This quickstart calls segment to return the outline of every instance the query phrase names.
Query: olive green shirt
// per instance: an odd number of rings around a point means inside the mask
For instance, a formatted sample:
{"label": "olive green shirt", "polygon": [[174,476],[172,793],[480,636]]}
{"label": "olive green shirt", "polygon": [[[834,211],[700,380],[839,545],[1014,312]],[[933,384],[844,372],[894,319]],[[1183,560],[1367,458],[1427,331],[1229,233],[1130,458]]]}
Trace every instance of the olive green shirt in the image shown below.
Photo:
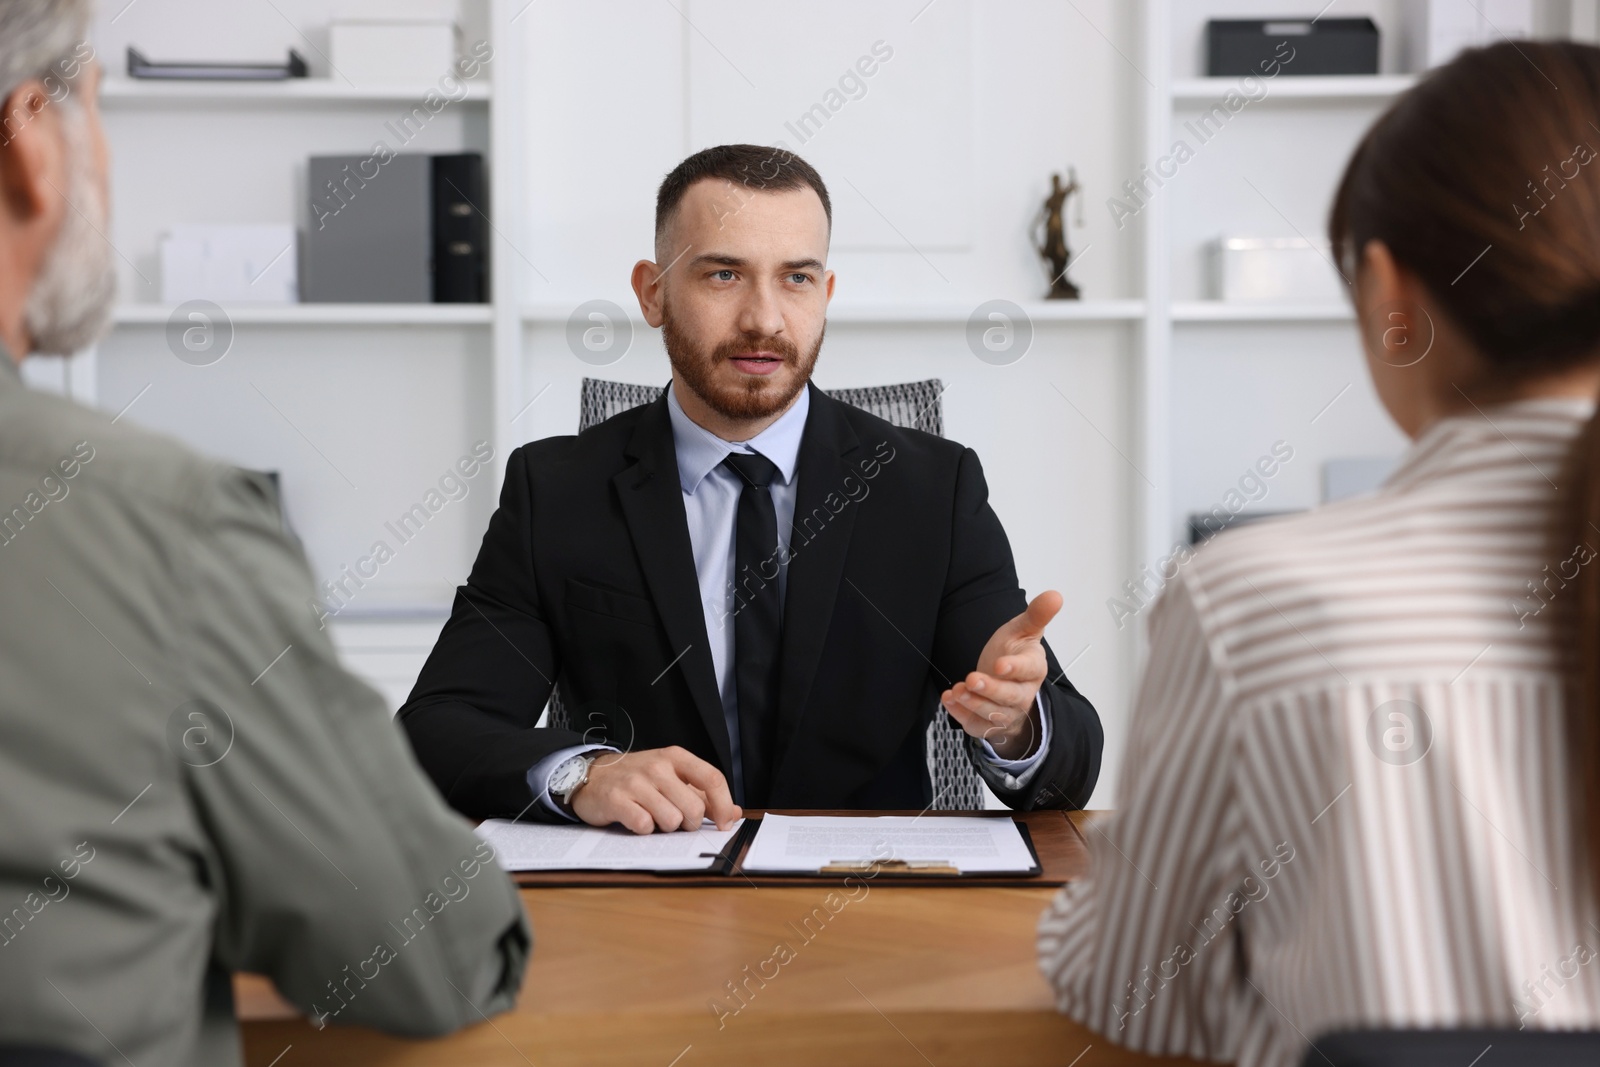
{"label": "olive green shirt", "polygon": [[465,822],[441,801],[375,692],[345,672],[310,609],[313,582],[300,549],[284,534],[275,494],[267,479],[200,458],[177,443],[22,385],[14,360],[0,348],[0,1006],[0,1042],[61,1047],[113,1064],[216,1066],[241,1062],[229,973],[262,972],[316,1023],[357,1023],[412,1036],[444,1033],[512,1006],[530,949],[530,932],[515,888]]}

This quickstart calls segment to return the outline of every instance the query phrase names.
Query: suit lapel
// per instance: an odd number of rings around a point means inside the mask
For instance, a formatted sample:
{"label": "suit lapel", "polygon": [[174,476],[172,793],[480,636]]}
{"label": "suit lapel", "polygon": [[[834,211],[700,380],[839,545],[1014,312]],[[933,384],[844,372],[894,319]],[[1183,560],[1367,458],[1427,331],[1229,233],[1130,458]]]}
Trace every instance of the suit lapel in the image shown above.
{"label": "suit lapel", "polygon": [[675,653],[681,655],[674,668],[683,674],[726,775],[732,775],[731,749],[713,667],[684,505],[665,397],[652,403],[640,419],[626,453],[637,462],[613,477],[613,484],[648,585]]}
{"label": "suit lapel", "polygon": [[780,669],[779,714],[774,785],[778,782],[790,744],[800,726],[803,710],[817,671],[842,580],[857,508],[846,500],[844,479],[850,472],[848,457],[859,442],[844,416],[843,405],[811,386],[811,402],[797,465],[797,496],[786,584]]}

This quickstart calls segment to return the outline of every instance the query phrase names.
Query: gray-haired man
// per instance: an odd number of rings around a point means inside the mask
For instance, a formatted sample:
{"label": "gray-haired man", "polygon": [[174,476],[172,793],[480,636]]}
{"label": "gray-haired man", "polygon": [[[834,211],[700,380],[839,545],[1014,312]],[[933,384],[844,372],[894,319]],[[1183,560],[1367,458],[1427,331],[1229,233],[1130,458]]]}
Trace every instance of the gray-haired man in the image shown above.
{"label": "gray-haired man", "polygon": [[304,605],[313,587],[301,553],[284,538],[273,492],[265,480],[203,460],[171,442],[22,386],[16,360],[29,353],[69,353],[92,342],[106,325],[115,284],[106,225],[106,154],[94,97],[100,72],[84,42],[89,0],[0,0],[0,602],[0,1044],[63,1048],[110,1062],[207,1066],[240,1062],[229,972],[262,971],[316,1022],[353,1022],[411,1034],[441,1034],[513,1004],[531,939],[515,889],[462,819],[450,813],[422,775],[376,694],[347,675]]}

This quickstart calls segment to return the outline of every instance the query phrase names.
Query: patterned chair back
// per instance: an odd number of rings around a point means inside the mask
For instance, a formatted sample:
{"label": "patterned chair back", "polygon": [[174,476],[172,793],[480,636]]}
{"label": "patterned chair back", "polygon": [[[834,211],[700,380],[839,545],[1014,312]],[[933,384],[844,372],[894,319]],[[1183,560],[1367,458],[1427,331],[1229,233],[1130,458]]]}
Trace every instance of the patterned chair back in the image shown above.
{"label": "patterned chair back", "polygon": [[[925,754],[934,793],[934,810],[977,810],[984,807],[983,785],[966,754],[965,735],[945,714],[936,714],[927,728]],[[943,437],[942,398],[944,387],[937,378],[923,381],[891,385],[831,390],[829,396],[901,427],[917,429]],[[580,390],[580,432],[632,408],[655,401],[662,396],[666,387],[584,378]],[[558,684],[549,701],[549,725],[572,729],[570,714],[562,701]]]}

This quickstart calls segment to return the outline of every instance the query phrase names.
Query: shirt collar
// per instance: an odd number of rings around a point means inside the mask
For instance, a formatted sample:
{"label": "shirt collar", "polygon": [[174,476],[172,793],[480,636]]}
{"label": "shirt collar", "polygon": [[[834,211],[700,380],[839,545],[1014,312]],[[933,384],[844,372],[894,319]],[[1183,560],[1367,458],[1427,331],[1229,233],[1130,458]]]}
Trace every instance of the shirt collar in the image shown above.
{"label": "shirt collar", "polygon": [[809,410],[809,385],[804,388],[794,404],[777,421],[747,442],[727,442],[695,423],[683,410],[673,388],[670,384],[666,394],[682,490],[691,496],[706,476],[731,452],[757,452],[775,464],[782,482],[787,485],[793,480],[797,466],[798,454]]}
{"label": "shirt collar", "polygon": [[[1422,431],[1383,486],[1390,490],[1404,489],[1450,477],[1497,476],[1504,469],[1535,473],[1546,481],[1556,476],[1572,441],[1595,414],[1595,401],[1584,398],[1545,397],[1506,402],[1466,413],[1442,418]],[[1553,469],[1548,470],[1533,461],[1530,455],[1541,455]]]}

